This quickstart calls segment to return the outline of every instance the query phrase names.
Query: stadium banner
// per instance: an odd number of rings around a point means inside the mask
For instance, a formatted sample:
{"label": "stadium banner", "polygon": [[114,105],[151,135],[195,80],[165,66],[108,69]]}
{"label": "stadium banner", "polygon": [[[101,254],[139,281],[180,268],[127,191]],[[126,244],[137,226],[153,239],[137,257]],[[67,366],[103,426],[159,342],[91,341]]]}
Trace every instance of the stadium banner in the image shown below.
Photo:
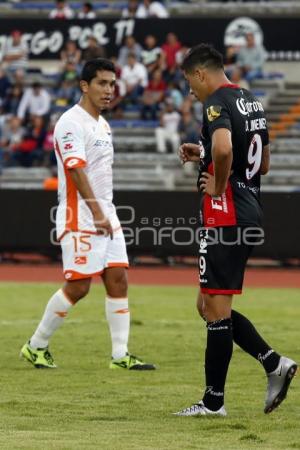
{"label": "stadium banner", "polygon": [[[173,255],[198,256],[199,242],[197,230],[199,226],[199,195],[195,192],[116,191],[114,200],[128,247],[129,255],[151,255],[162,258]],[[60,247],[55,238],[55,216],[57,200],[57,193],[40,190],[2,190],[0,192],[0,201],[4,208],[5,213],[1,216],[0,227],[0,257],[2,252],[37,252],[55,257],[60,255]],[[264,244],[256,247],[254,256],[284,260],[292,258],[300,259],[300,242],[299,238],[300,220],[300,192],[294,193],[263,193],[262,197],[265,216],[264,222],[265,238]],[[249,233],[254,233],[252,228]]]}
{"label": "stadium banner", "polygon": [[139,43],[143,45],[146,35],[154,33],[160,46],[164,41],[167,33],[174,32],[182,43],[191,46],[201,42],[208,42],[214,44],[220,51],[224,51],[224,46],[235,45],[243,45],[245,32],[253,32],[257,42],[262,42],[269,54],[269,59],[300,60],[300,40],[295,38],[298,34],[299,24],[299,18],[263,18],[253,19],[248,17],[232,18],[204,18],[176,18],[159,20],[155,19],[137,19],[70,20],[28,19],[0,19],[0,62],[3,53],[3,49],[12,30],[17,29],[23,33],[22,39],[27,42],[30,52],[29,59],[59,59],[59,55],[66,41],[70,39],[76,41],[81,50],[86,48],[88,36],[92,34],[97,38],[99,43],[105,47],[109,56],[115,56],[127,35],[134,35]]}

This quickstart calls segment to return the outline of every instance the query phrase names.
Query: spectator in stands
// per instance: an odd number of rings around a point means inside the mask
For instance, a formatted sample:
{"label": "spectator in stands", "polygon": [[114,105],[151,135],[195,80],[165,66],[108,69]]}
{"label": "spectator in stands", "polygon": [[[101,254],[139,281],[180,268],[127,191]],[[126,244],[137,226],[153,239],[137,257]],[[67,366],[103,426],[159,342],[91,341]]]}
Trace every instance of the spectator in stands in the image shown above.
{"label": "spectator in stands", "polygon": [[175,34],[171,32],[167,34],[166,41],[162,46],[163,55],[165,60],[166,67],[168,74],[168,79],[172,79],[176,69],[176,53],[180,50],[181,46],[181,44]]}
{"label": "spectator in stands", "polygon": [[77,81],[76,81],[75,85],[73,80],[65,79],[64,78],[55,93],[55,105],[64,107],[66,106],[75,104],[77,100],[79,100],[80,96],[80,92],[77,88]]}
{"label": "spectator in stands", "polygon": [[127,36],[124,41],[124,45],[120,48],[118,58],[118,65],[123,68],[126,63],[127,65],[128,57],[129,53],[135,55],[137,61],[140,61],[141,59],[142,48],[140,44],[138,44],[133,36]]}
{"label": "spectator in stands", "polygon": [[172,99],[175,109],[180,110],[183,102],[183,96],[181,91],[178,85],[175,81],[170,81],[167,85],[167,90],[166,95],[167,97]]}
{"label": "spectator in stands", "polygon": [[17,115],[20,119],[25,120],[26,114],[40,116],[46,116],[49,112],[51,104],[51,99],[50,95],[46,89],[42,87],[39,82],[34,82],[31,88],[27,88],[24,93],[21,100],[18,108]]}
{"label": "spectator in stands", "polygon": [[143,94],[144,88],[148,85],[148,80],[147,71],[144,65],[138,62],[135,53],[129,53],[127,63],[122,70],[121,75],[121,79],[124,83],[126,87],[126,99],[134,103],[138,103],[138,98]]}
{"label": "spectator in stands", "polygon": [[177,84],[180,90],[182,91],[183,95],[188,95],[189,90],[185,79],[182,72],[181,67],[184,57],[189,50],[190,49],[190,45],[186,43],[182,43],[180,49],[176,52],[175,57],[175,67],[174,72],[172,78]]}
{"label": "spectator in stands", "polygon": [[5,97],[3,101],[3,106],[2,104],[4,114],[9,115],[17,116],[17,113],[19,105],[23,95],[23,88],[21,85],[15,84],[8,90]]}
{"label": "spectator in stands", "polygon": [[91,59],[93,59],[101,57],[106,57],[106,52],[104,48],[100,45],[96,37],[92,35],[91,34],[88,38],[88,44],[87,48],[83,51],[83,62],[85,62]]}
{"label": "spectator in stands", "polygon": [[190,50],[191,46],[187,43],[182,43],[180,48],[176,51],[175,58],[175,62],[178,69],[181,69],[181,65],[182,65],[184,58],[187,52]]}
{"label": "spectator in stands", "polygon": [[2,129],[0,141],[0,147],[2,155],[2,163],[4,167],[13,165],[14,157],[14,153],[17,148],[22,141],[25,133],[25,129],[21,126],[21,121],[17,116],[12,116],[7,118]]}
{"label": "spectator in stands", "polygon": [[263,74],[263,69],[264,63],[266,59],[266,51],[262,45],[256,44],[255,37],[253,33],[247,33],[245,37],[246,37],[246,46],[240,49],[237,54],[237,65],[242,71],[244,77],[247,81],[251,82],[253,79],[261,77]]}
{"label": "spectator in stands", "polygon": [[137,10],[139,5],[139,1],[137,0],[129,0],[127,6],[127,7],[122,10],[122,17],[125,18],[135,18],[136,16]]}
{"label": "spectator in stands", "polygon": [[43,153],[43,144],[46,135],[46,131],[43,117],[32,115],[31,118],[30,123],[26,130],[22,140],[19,144],[15,146],[13,158],[16,163],[24,167],[30,167],[33,165],[41,165],[44,156]]}
{"label": "spectator in stands", "polygon": [[0,66],[0,105],[2,105],[8,91],[11,86],[11,83],[9,79],[5,70]]}
{"label": "spectator in stands", "polygon": [[164,5],[160,2],[155,0],[143,0],[142,4],[139,5],[137,9],[136,16],[138,18],[165,18],[169,17],[169,14],[167,10]]}
{"label": "spectator in stands", "polygon": [[224,64],[225,70],[228,75],[229,79],[231,75],[233,70],[235,69],[237,61],[237,55],[239,51],[239,47],[231,45],[232,46],[227,46],[225,51]]}
{"label": "spectator in stands", "polygon": [[150,81],[148,85],[144,91],[142,99],[142,103],[141,118],[146,121],[150,115],[151,120],[157,120],[157,114],[160,108],[160,104],[163,100],[165,95],[166,89],[166,84],[162,76],[162,72],[160,69],[156,69],[153,73],[152,79]]}
{"label": "spectator in stands", "polygon": [[229,77],[232,83],[236,84],[245,89],[249,89],[249,85],[248,81],[244,78],[243,79],[243,74],[242,70],[238,67],[235,67],[230,76],[231,77]]}
{"label": "spectator in stands", "polygon": [[114,96],[113,100],[110,103],[110,110],[114,119],[122,119],[123,117],[123,102],[126,97],[126,88],[125,84],[122,80],[118,79],[117,79],[115,87]]}
{"label": "spectator in stands", "polygon": [[167,143],[171,144],[172,150],[175,153],[177,153],[179,148],[180,142],[180,136],[178,130],[181,115],[175,110],[174,105],[171,99],[167,99],[165,103],[165,108],[160,117],[160,127],[156,128],[155,132],[157,148],[158,152],[163,153],[167,152]]}
{"label": "spectator in stands", "polygon": [[138,0],[129,0],[126,8],[122,12],[122,17],[127,18],[151,18],[149,17],[158,18],[166,18],[170,15],[167,10],[161,2],[153,0],[143,0],[141,4],[139,4]]}
{"label": "spectator in stands", "polygon": [[182,113],[182,115],[181,120],[179,124],[179,130],[181,143],[187,142],[192,143],[198,144],[200,137],[200,131],[201,131],[198,123],[193,115],[191,110],[187,110]]}
{"label": "spectator in stands", "polygon": [[93,9],[93,4],[90,2],[86,2],[84,3],[83,3],[81,11],[78,14],[78,18],[81,19],[94,19],[96,18],[96,14],[94,10]]}
{"label": "spectator in stands", "polygon": [[80,49],[77,46],[76,42],[71,40],[68,40],[65,45],[63,49],[60,53],[60,58],[64,69],[66,68],[67,64],[72,64],[75,68],[78,73],[80,70],[80,65],[82,53]]}
{"label": "spectator in stands", "polygon": [[9,39],[7,40],[3,50],[3,60],[6,69],[9,73],[13,74],[17,71],[22,72],[23,75],[27,69],[28,57],[28,45],[23,41],[22,43],[22,33],[18,30],[13,30]]}
{"label": "spectator in stands", "polygon": [[68,6],[66,1],[64,0],[56,0],[56,8],[54,8],[51,12],[50,11],[49,18],[54,19],[72,19],[74,16],[72,9]]}
{"label": "spectator in stands", "polygon": [[72,82],[75,86],[77,85],[78,77],[78,73],[73,63],[67,63],[65,69],[62,73],[60,79],[60,83],[67,80],[68,81],[71,83]]}
{"label": "spectator in stands", "polygon": [[156,69],[162,66],[162,60],[161,56],[162,52],[161,48],[157,45],[157,40],[155,36],[151,35],[147,35],[145,39],[145,48],[141,53],[141,61],[146,67],[149,75],[153,73]]}
{"label": "spectator in stands", "polygon": [[48,125],[45,136],[45,138],[42,145],[43,151],[43,161],[45,166],[47,167],[56,166],[56,160],[54,148],[54,130],[55,124],[58,118],[54,114],[50,119]]}

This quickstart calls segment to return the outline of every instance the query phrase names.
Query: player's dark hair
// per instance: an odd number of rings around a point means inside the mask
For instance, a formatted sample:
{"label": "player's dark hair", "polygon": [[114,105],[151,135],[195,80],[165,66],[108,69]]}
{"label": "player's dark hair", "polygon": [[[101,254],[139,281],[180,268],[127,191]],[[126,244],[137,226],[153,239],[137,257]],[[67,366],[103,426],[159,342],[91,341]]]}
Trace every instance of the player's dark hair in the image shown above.
{"label": "player's dark hair", "polygon": [[207,68],[215,70],[224,69],[223,62],[223,58],[221,54],[211,45],[202,43],[190,49],[185,56],[181,67],[183,71],[189,73],[193,71],[197,66],[201,66]]}
{"label": "player's dark hair", "polygon": [[109,71],[115,73],[116,73],[116,69],[114,64],[109,60],[104,58],[95,58],[97,59],[92,59],[86,62],[82,70],[80,80],[86,81],[89,84],[92,80],[94,78],[97,76],[97,71]]}

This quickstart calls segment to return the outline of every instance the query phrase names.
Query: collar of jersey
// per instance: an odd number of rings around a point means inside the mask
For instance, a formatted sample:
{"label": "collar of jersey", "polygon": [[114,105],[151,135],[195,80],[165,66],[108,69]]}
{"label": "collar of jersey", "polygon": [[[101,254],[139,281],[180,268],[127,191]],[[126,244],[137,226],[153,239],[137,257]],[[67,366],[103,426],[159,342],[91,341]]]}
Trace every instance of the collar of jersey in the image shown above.
{"label": "collar of jersey", "polygon": [[80,108],[80,110],[82,110],[87,116],[88,114],[88,117],[92,119],[97,123],[98,123],[101,116],[100,113],[97,121],[97,119],[96,119],[90,114],[80,105],[77,102],[76,106]]}
{"label": "collar of jersey", "polygon": [[239,85],[230,83],[224,83],[226,84],[222,84],[219,88],[219,89],[222,88],[234,88],[239,89],[240,87]]}

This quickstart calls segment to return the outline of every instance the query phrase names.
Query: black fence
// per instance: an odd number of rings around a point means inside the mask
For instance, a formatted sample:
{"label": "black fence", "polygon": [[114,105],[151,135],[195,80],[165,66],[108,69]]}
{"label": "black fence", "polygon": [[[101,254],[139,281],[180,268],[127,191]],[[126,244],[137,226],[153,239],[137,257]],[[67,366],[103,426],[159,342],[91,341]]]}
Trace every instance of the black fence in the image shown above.
{"label": "black fence", "polygon": [[166,34],[170,32],[176,33],[181,42],[191,46],[201,42],[208,42],[214,44],[220,51],[224,50],[224,46],[243,43],[243,36],[248,30],[254,33],[258,41],[263,42],[267,50],[272,53],[275,59],[300,59],[300,42],[298,38],[299,18],[257,18],[253,19],[245,17],[239,18],[176,18],[160,20],[154,19],[137,19],[71,20],[65,21],[42,19],[0,19],[0,59],[6,40],[12,29],[19,29],[24,34],[23,38],[28,44],[30,51],[30,59],[57,59],[66,41],[70,39],[76,41],[81,49],[86,47],[88,35],[93,34],[106,49],[109,56],[117,55],[119,48],[123,42],[125,36],[134,35],[139,43],[143,44],[145,36],[154,33],[160,46],[165,40]]}
{"label": "black fence", "polygon": [[[163,258],[172,255],[197,255],[198,249],[196,230],[198,226],[198,206],[199,200],[197,192],[144,192],[120,191],[115,193],[115,202],[123,227],[130,255],[147,254]],[[60,246],[51,242],[55,240],[54,216],[57,198],[55,192],[47,192],[40,190],[0,190],[1,217],[0,224],[0,252],[37,252],[56,257],[60,252]],[[300,197],[300,193],[264,193],[262,197],[265,214],[264,226],[265,232],[265,244],[257,247],[255,251],[255,256],[283,260],[294,258],[300,258],[300,212],[299,208]]]}

